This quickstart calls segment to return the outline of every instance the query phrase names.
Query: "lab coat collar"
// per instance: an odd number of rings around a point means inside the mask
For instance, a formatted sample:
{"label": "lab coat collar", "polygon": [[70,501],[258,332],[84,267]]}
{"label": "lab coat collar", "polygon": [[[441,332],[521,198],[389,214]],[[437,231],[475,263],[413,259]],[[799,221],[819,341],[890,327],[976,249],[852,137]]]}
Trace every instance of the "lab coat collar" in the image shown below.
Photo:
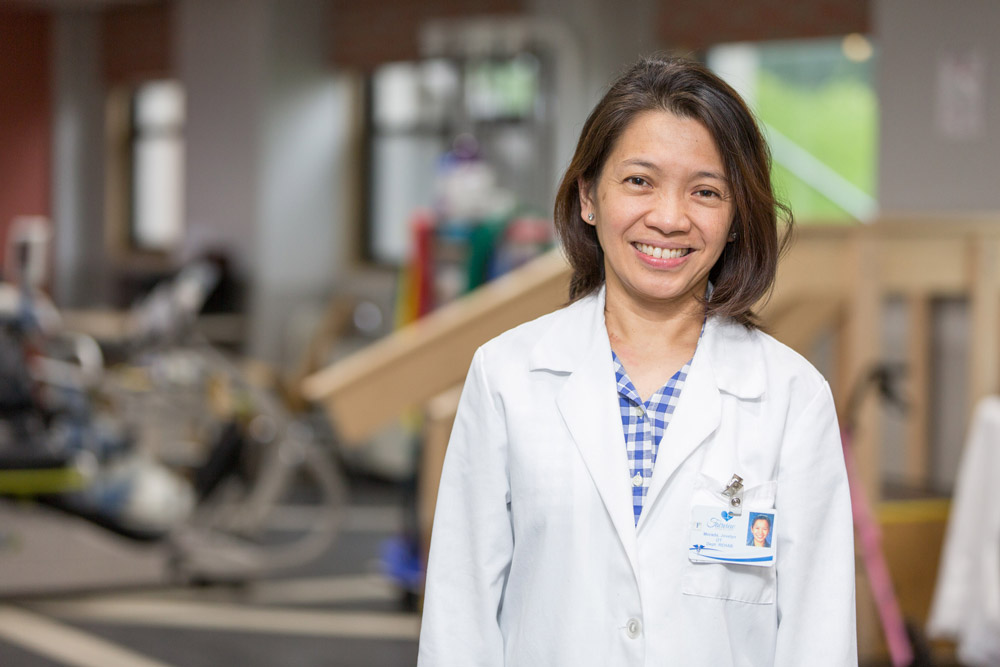
{"label": "lab coat collar", "polygon": [[701,354],[710,359],[715,383],[719,390],[741,399],[751,400],[761,398],[765,392],[766,381],[763,348],[759,339],[754,333],[729,318],[712,317],[707,320],[704,336],[695,355]]}
{"label": "lab coat collar", "polygon": [[548,370],[558,372],[574,372],[583,362],[590,361],[587,355],[603,342],[607,344],[610,357],[610,345],[607,340],[604,316],[605,291],[603,286],[598,293],[586,297],[571,304],[556,314],[553,320],[554,324],[545,331],[532,349],[529,358],[529,370]]}
{"label": "lab coat collar", "polygon": [[[585,364],[593,363],[592,353],[600,354],[605,348],[610,364],[610,349],[604,319],[605,290],[603,286],[596,294],[583,298],[564,309],[562,315],[540,338],[532,350],[529,359],[530,369],[572,373]],[[709,358],[712,372],[712,381],[719,390],[742,399],[758,399],[764,394],[766,381],[761,344],[750,331],[728,318],[710,317],[707,322],[695,356]]]}

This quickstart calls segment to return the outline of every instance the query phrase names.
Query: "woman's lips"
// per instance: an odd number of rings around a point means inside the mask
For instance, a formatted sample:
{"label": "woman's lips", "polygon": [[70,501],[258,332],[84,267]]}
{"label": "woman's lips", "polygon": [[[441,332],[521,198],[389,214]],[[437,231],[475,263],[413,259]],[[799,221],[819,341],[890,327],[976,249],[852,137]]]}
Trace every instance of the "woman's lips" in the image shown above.
{"label": "woman's lips", "polygon": [[638,243],[631,244],[641,253],[647,256],[658,259],[674,259],[682,257],[686,255],[690,252],[690,248],[663,248],[647,244]]}

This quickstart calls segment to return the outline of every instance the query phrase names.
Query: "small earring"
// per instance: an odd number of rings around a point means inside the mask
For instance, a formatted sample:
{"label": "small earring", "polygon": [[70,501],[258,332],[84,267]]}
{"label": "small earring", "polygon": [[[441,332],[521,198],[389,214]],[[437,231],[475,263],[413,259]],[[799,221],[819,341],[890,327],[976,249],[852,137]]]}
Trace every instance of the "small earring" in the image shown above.
{"label": "small earring", "polygon": [[737,238],[737,232],[734,231],[729,235],[728,240],[730,242],[735,242]]}
{"label": "small earring", "polygon": [[587,216],[587,220],[591,222],[593,222],[595,217],[593,213],[589,213]]}

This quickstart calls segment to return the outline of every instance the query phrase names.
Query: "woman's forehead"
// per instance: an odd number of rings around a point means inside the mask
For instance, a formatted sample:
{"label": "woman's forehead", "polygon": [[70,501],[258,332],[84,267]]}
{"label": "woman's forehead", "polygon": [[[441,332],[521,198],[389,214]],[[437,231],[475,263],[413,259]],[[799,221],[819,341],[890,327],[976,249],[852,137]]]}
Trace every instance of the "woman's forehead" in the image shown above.
{"label": "woman's forehead", "polygon": [[661,169],[671,166],[681,165],[704,176],[726,180],[724,164],[716,142],[706,126],[698,119],[677,115],[663,109],[640,112],[631,120],[614,143],[608,157],[608,162],[615,167],[634,166],[651,169]]}

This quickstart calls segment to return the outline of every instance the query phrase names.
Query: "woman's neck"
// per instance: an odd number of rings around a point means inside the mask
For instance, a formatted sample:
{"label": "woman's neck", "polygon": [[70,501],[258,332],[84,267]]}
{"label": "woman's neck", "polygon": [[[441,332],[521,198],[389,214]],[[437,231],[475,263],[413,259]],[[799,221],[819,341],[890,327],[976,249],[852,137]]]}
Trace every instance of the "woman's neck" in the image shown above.
{"label": "woman's neck", "polygon": [[605,323],[611,347],[622,363],[641,398],[645,401],[694,355],[704,319],[704,311],[700,303],[696,301],[684,308],[660,309],[641,304],[616,299],[605,304]]}

